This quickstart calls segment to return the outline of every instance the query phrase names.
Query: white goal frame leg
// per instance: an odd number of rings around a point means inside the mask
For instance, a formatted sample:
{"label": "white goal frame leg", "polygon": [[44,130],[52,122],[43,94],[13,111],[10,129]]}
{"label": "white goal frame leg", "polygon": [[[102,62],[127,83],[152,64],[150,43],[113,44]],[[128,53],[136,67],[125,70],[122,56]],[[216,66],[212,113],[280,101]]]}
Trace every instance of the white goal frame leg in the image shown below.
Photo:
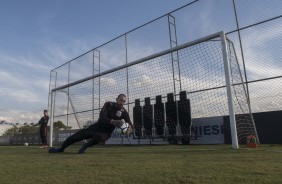
{"label": "white goal frame leg", "polygon": [[49,141],[49,146],[52,147],[53,145],[53,128],[54,118],[54,114],[55,98],[55,93],[56,93],[55,91],[51,91],[51,110],[50,114],[51,112],[50,125],[50,132],[49,136],[50,134]]}
{"label": "white goal frame leg", "polygon": [[220,34],[222,49],[222,53],[224,65],[225,76],[226,82],[226,86],[228,101],[228,106],[230,123],[231,133],[232,143],[232,147],[233,149],[237,149],[239,148],[238,141],[236,125],[236,122],[234,110],[233,97],[231,86],[230,69],[230,64],[228,60],[228,54],[227,50],[226,37],[224,32],[222,31]]}

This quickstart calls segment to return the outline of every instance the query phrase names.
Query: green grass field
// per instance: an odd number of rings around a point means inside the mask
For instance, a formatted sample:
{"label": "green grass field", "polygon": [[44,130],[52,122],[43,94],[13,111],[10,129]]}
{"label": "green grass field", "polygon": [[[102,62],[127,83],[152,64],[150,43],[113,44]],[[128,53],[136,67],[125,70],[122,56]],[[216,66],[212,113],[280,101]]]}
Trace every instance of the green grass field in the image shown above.
{"label": "green grass field", "polygon": [[65,153],[53,154],[47,153],[47,149],[40,149],[35,146],[0,146],[0,169],[1,175],[0,180],[0,184],[17,183],[37,184],[42,183],[58,183],[62,184],[69,183],[258,183],[282,183],[282,145],[262,145],[256,149],[248,149],[242,148],[238,150],[232,150],[230,145],[191,145],[187,146],[177,145],[166,145],[164,146],[98,146],[88,149],[86,154],[77,154],[79,147],[73,146],[67,149]]}

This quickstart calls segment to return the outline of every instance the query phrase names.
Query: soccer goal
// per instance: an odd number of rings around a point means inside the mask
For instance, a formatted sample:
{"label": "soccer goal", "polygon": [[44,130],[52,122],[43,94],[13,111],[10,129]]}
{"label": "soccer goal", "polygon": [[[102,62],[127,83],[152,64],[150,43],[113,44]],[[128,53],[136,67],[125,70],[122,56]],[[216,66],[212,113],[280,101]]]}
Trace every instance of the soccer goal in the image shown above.
{"label": "soccer goal", "polygon": [[[234,46],[231,40],[226,37],[224,32],[219,32],[172,48],[102,72],[98,70],[99,66],[93,65],[92,71],[99,71],[98,73],[85,77],[79,79],[71,82],[68,75],[65,79],[69,82],[61,86],[57,84],[51,91],[51,110],[50,145],[52,146],[53,123],[59,120],[65,122],[74,127],[82,128],[88,124],[95,123],[98,119],[99,112],[104,102],[115,100],[116,96],[121,93],[126,93],[128,100],[126,107],[135,126],[134,138],[141,138],[153,139],[159,137],[169,139],[175,137],[184,143],[189,143],[189,139],[193,134],[190,127],[200,119],[215,117],[224,117],[226,130],[225,135],[229,133],[232,141],[232,147],[235,149],[245,142],[247,136],[251,134],[257,136],[255,124],[253,119],[240,64],[236,54]],[[93,64],[100,56],[100,51],[93,50]],[[77,76],[82,70],[74,70],[71,71]],[[56,70],[58,76],[59,70]]]}

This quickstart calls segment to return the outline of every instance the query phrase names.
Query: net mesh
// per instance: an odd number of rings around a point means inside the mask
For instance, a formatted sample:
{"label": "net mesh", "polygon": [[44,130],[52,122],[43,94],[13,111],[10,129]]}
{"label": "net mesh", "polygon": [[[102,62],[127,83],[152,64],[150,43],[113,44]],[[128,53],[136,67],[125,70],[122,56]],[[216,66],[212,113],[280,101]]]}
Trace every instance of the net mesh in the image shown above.
{"label": "net mesh", "polygon": [[[56,91],[55,100],[54,121],[63,121],[63,123],[74,128],[83,128],[97,121],[99,117],[99,112],[103,105],[107,101],[114,101],[118,94],[123,93],[127,95],[128,99],[126,107],[135,126],[134,136],[137,138],[176,137],[180,137],[184,144],[193,134],[191,127],[194,120],[211,117],[224,117],[227,131],[229,123],[227,118],[229,114],[225,80],[224,65],[220,38],[215,39],[209,40],[160,56],[126,68],[120,69],[87,81]],[[230,68],[234,107],[236,118],[237,130],[239,143],[245,143],[247,135],[252,134],[256,135],[255,127],[250,110],[243,79],[241,66],[237,58],[235,50],[232,42],[228,39],[227,46]],[[89,68],[84,70],[80,67],[87,65],[82,65],[79,67],[70,67],[74,73],[76,68],[80,69],[76,72],[89,71]],[[87,64],[91,61],[87,56]],[[106,55],[106,53],[101,53],[101,56]]]}

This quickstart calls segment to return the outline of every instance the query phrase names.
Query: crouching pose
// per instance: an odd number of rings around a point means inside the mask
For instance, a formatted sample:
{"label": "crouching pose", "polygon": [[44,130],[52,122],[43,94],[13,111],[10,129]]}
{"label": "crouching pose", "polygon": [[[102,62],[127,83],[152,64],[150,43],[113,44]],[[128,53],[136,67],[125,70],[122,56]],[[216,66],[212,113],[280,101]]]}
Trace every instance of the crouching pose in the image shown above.
{"label": "crouching pose", "polygon": [[125,110],[124,105],[126,101],[126,95],[121,94],[116,98],[116,102],[106,102],[103,107],[100,113],[98,121],[94,124],[85,129],[82,129],[77,132],[66,139],[60,148],[50,148],[48,153],[58,153],[63,152],[69,146],[77,142],[87,139],[90,140],[80,148],[79,153],[85,153],[85,150],[89,147],[91,147],[99,143],[104,142],[109,139],[116,126],[120,126],[126,122],[130,125],[129,131],[133,131],[133,125],[130,119],[128,112]]}

